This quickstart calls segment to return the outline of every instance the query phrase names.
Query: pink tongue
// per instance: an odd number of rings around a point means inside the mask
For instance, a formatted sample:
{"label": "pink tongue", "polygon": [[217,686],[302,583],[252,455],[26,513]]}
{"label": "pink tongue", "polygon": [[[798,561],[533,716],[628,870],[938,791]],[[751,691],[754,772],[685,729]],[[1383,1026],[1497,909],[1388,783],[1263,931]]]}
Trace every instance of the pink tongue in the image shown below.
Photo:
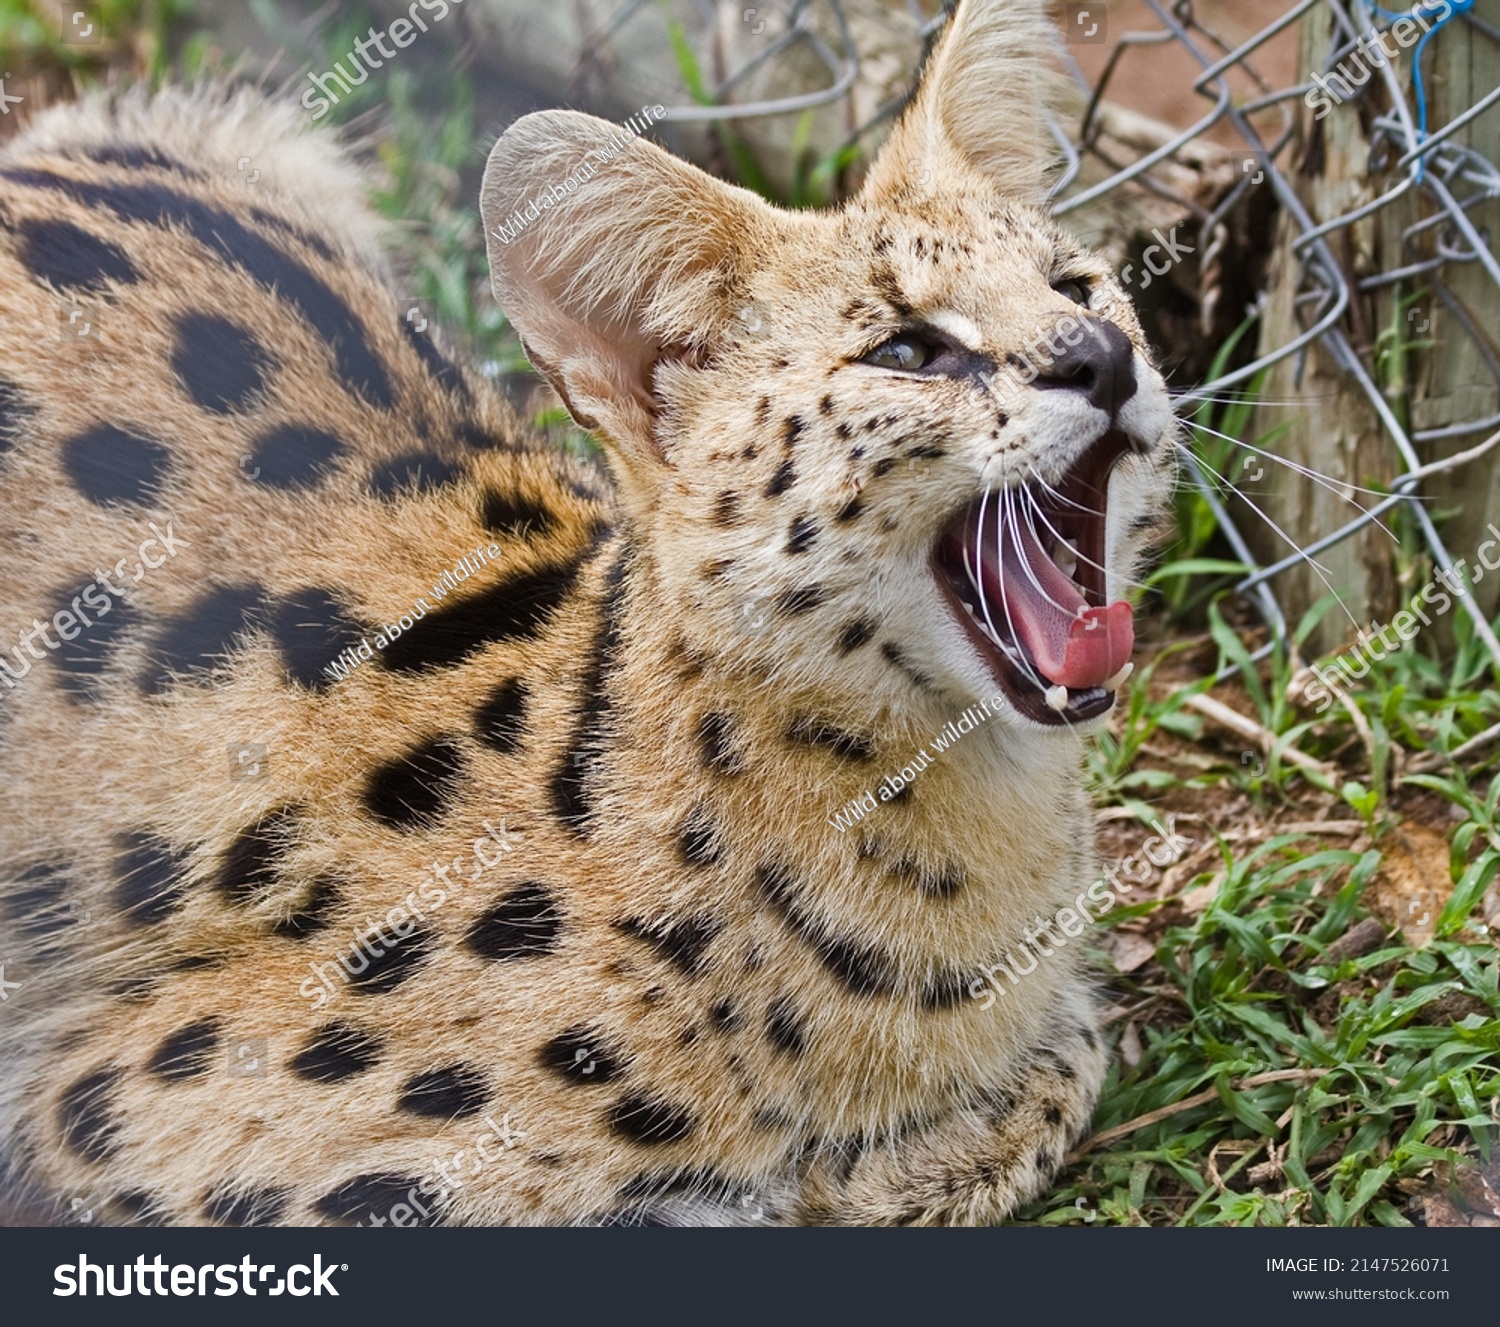
{"label": "pink tongue", "polygon": [[985,539],[981,570],[984,593],[997,629],[1008,622],[1017,639],[1033,659],[1044,680],[1076,690],[1102,686],[1130,661],[1134,642],[1131,606],[1122,600],[1103,608],[1089,607],[1078,586],[1058,568],[1023,521],[1019,531],[1008,521],[1004,533],[1004,575],[994,537]]}

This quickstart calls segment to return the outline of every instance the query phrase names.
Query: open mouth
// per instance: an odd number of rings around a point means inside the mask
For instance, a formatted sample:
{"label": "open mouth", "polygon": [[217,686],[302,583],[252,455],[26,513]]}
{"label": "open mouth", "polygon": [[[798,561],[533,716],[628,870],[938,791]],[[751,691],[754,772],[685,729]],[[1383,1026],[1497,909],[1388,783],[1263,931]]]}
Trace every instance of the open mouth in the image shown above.
{"label": "open mouth", "polygon": [[933,556],[935,578],[950,607],[1017,711],[1040,724],[1084,722],[1107,712],[1128,675],[1134,640],[1132,610],[1125,601],[1106,605],[1105,543],[1108,482],[1115,465],[1131,447],[1126,436],[1112,430],[1093,443],[1055,486],[1036,482],[985,493],[956,518],[939,540]]}

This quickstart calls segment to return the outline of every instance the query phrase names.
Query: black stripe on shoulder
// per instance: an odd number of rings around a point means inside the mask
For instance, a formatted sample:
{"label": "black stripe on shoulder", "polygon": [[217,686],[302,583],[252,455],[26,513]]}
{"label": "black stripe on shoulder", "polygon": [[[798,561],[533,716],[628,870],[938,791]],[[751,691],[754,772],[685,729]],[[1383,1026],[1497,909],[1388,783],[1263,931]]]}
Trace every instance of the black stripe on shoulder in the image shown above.
{"label": "black stripe on shoulder", "polygon": [[546,565],[511,577],[463,599],[429,610],[426,616],[394,640],[379,655],[381,666],[393,672],[410,673],[455,666],[492,643],[538,637],[573,591],[590,550],[585,550],[571,561]]}
{"label": "black stripe on shoulder", "polygon": [[607,743],[612,705],[608,693],[608,675],[611,663],[618,655],[620,640],[619,606],[625,571],[625,555],[621,553],[605,577],[600,600],[601,619],[593,649],[580,682],[579,718],[571,742],[551,780],[551,800],[555,813],[576,835],[588,835],[593,817],[593,808],[588,776],[597,768]]}

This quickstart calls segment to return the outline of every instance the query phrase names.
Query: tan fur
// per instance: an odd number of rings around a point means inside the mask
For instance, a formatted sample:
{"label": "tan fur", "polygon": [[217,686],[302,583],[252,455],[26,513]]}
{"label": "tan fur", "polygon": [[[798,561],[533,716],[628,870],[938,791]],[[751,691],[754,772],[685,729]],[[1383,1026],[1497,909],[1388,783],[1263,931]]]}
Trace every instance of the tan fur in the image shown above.
{"label": "tan fur", "polygon": [[[1035,205],[1044,191],[1034,60],[1041,5],[970,2],[860,198],[835,214],[783,214],[639,141],[507,245],[496,225],[616,130],[569,112],[527,116],[496,145],[482,198],[497,292],[536,361],[608,446],[613,484],[533,444],[482,383],[433,374],[408,341],[346,158],[284,108],[206,92],[56,111],[0,156],[0,171],[47,172],[65,187],[0,178],[0,381],[25,408],[0,474],[0,529],[8,570],[0,649],[168,518],[190,546],[142,579],[91,699],[71,696],[50,653],[0,703],[0,908],[10,896],[3,962],[25,985],[0,1013],[0,1132],[13,1180],[64,1204],[78,1194],[112,1220],[577,1222],[978,1223],[997,1221],[1040,1190],[1089,1116],[1105,1067],[1087,975],[1071,945],[989,1008],[967,987],[1095,877],[1077,734],[1002,713],[929,767],[908,798],[842,835],[827,820],[996,686],[933,592],[927,558],[941,530],[982,487],[1060,470],[1083,443],[1077,418],[1036,390],[1005,412],[974,382],[883,375],[856,358],[900,325],[881,292],[897,287],[914,311],[976,329],[998,361],[1073,307],[1051,283],[1087,273],[1136,347],[1141,393],[1128,422],[1149,452],[1124,461],[1111,486],[1111,585],[1118,593],[1137,553],[1129,535],[1166,484],[1169,412],[1137,326],[1101,262],[1078,252]],[[443,602],[565,565],[577,575],[542,627],[424,670],[397,672],[373,658],[322,689],[291,680],[277,605],[320,586],[370,631],[406,612],[463,553],[494,541],[502,552]],[[389,410],[362,399],[303,310],[178,227],[124,219],[78,186],[160,185],[234,215],[342,297],[392,384]],[[510,841],[494,866],[424,914],[430,947],[387,993],[340,989],[318,1009],[299,987],[352,943],[354,929],[415,897],[432,861],[468,860],[490,825]],[[58,339],[57,308],[74,297],[39,283],[17,238],[39,218],[68,221],[121,249],[139,274],[93,295],[105,339],[87,349]],[[277,361],[255,399],[222,413],[193,401],[173,364],[176,318],[197,311],[233,318]],[[138,683],[168,618],[192,610],[210,586],[254,581],[269,605],[217,665],[145,695]],[[64,441],[102,422],[150,434],[168,449],[167,479],[148,501],[100,506],[81,495],[59,460]],[[392,828],[362,798],[375,769],[441,734],[459,751],[463,772],[430,817]],[[294,492],[250,480],[243,460],[268,427],[310,422],[349,444],[324,478]],[[123,916],[118,844],[131,831],[155,834],[180,856],[181,904],[150,923]],[[311,1035],[336,1020],[379,1042],[370,1065],[330,1083],[293,1070]],[[413,1077],[456,1066],[482,1080],[473,1114],[445,1120],[397,1105]],[[371,468],[412,451],[450,460],[462,474],[437,490],[373,496]],[[508,938],[546,935],[545,951],[483,958],[465,939],[515,889],[532,898]],[[281,853],[238,894],[221,889],[237,838],[279,807],[296,810],[261,836]],[[480,741],[475,714],[508,678],[529,692],[514,743]],[[108,144],[155,148],[202,174],[89,160]],[[160,1047],[205,1018],[217,1021],[205,1048],[162,1073]],[[323,928],[283,933],[326,876],[339,882]],[[544,515],[488,531],[480,520],[488,495],[524,500]],[[833,969],[881,954],[886,990],[860,994]],[[232,780],[229,747],[268,747],[264,779]],[[219,144],[249,142],[266,177],[250,189]],[[341,1206],[328,1195],[371,1175],[395,1180]],[[545,1046],[579,1026],[590,1030],[573,1063]],[[879,630],[862,648],[840,651],[840,634],[863,618]],[[878,651],[888,641],[923,673],[921,688]],[[832,749],[834,732],[869,743],[866,760]],[[786,549],[799,518],[818,532],[804,552]],[[901,168],[917,155],[936,167],[925,187]]]}

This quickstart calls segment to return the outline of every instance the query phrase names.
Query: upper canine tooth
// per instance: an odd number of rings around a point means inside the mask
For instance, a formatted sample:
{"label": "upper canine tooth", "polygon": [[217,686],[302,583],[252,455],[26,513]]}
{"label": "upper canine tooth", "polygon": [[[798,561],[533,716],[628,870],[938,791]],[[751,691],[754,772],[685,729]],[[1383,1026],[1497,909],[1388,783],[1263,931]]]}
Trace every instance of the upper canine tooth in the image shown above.
{"label": "upper canine tooth", "polygon": [[1120,671],[1104,683],[1104,689],[1108,691],[1117,691],[1130,678],[1134,670],[1134,662],[1127,662]]}
{"label": "upper canine tooth", "polygon": [[1065,576],[1072,578],[1076,573],[1078,566],[1078,549],[1072,540],[1062,540],[1057,543],[1052,552],[1052,561]]}
{"label": "upper canine tooth", "polygon": [[1066,687],[1060,684],[1054,686],[1047,691],[1045,695],[1046,702],[1049,707],[1060,713],[1065,711],[1069,703],[1069,693]]}

